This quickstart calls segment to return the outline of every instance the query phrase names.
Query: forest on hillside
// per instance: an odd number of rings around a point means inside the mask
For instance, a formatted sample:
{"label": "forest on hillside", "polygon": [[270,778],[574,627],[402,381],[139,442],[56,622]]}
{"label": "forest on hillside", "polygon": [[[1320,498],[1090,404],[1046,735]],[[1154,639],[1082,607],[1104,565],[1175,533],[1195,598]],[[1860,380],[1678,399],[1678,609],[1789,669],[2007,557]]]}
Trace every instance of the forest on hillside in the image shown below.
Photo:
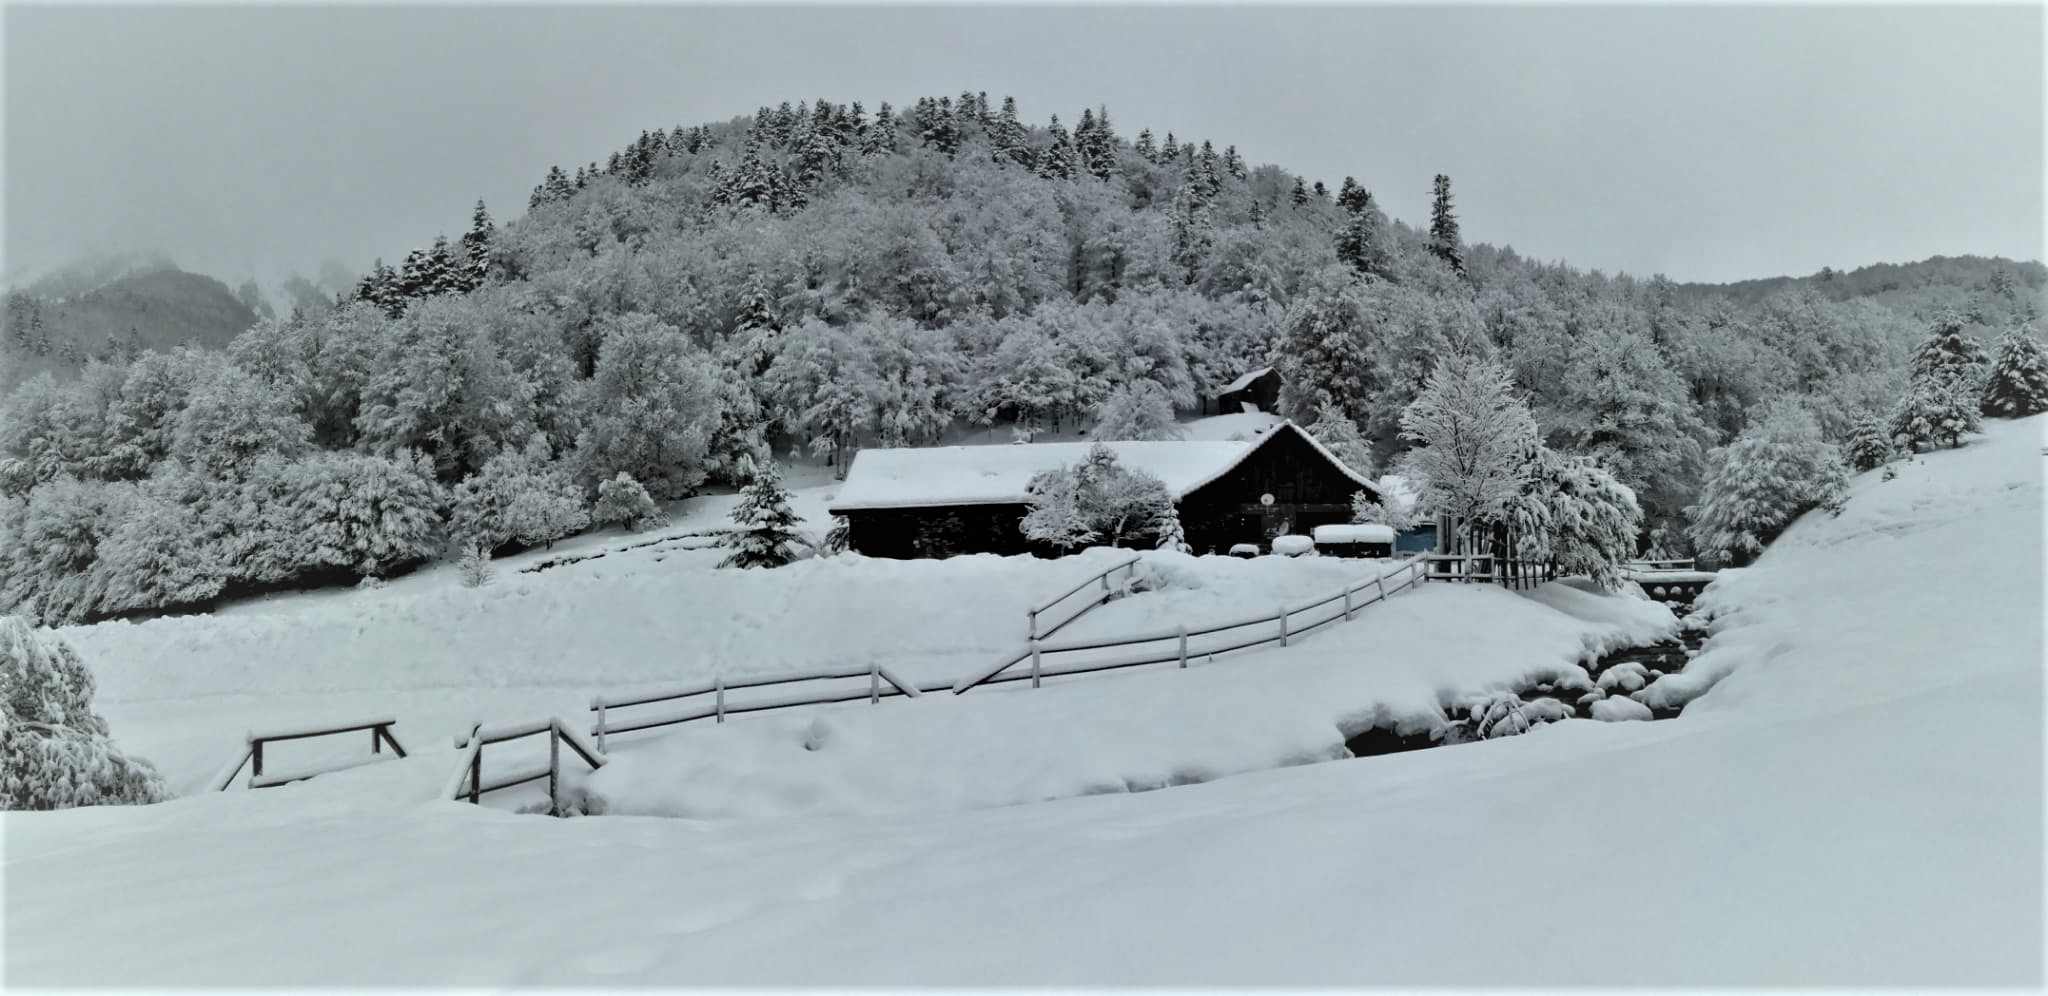
{"label": "forest on hillside", "polygon": [[1770,404],[1797,404],[1829,443],[1849,444],[1861,425],[1895,416],[1916,346],[1951,312],[1965,338],[1986,343],[2033,320],[2048,277],[2041,264],[1965,258],[1717,287],[1588,272],[1466,239],[1450,177],[1414,177],[1435,194],[1432,217],[1412,225],[1386,216],[1369,190],[1246,163],[1234,147],[1203,138],[1120,130],[1103,107],[1027,124],[1011,99],[966,93],[894,107],[795,101],[728,122],[646,131],[601,162],[546,172],[521,217],[498,225],[479,202],[469,230],[373,268],[352,293],[261,319],[222,349],[149,349],[88,359],[76,378],[32,377],[0,403],[0,604],[66,621],[199,604],[268,587],[383,577],[457,550],[539,544],[589,526],[599,486],[625,478],[657,500],[744,481],[760,459],[797,449],[842,463],[861,446],[922,445],[962,422],[1035,431],[1088,425],[1111,413],[1123,431],[1172,432],[1128,413],[1187,407],[1249,369],[1273,363],[1286,375],[1283,412],[1304,423],[1347,423],[1368,443],[1375,472],[1403,464],[1402,414],[1443,356],[1495,359],[1531,409],[1546,446],[1591,458],[1635,492],[1645,548],[1684,555],[1688,512],[1717,457]]}

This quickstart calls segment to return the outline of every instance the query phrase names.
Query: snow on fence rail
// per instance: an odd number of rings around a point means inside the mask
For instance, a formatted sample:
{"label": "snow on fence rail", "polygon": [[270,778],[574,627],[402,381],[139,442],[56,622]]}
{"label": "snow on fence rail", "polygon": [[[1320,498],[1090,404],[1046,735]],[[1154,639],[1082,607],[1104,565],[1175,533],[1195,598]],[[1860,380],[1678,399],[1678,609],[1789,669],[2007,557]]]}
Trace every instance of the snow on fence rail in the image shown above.
{"label": "snow on fence rail", "polygon": [[[1330,623],[1348,619],[1360,609],[1422,582],[1427,575],[1428,557],[1416,555],[1390,571],[1345,586],[1339,591],[1291,608],[1282,606],[1272,614],[1191,629],[1185,626],[1107,639],[1049,644],[1036,638],[1023,653],[999,666],[961,680],[951,687],[956,695],[981,685],[1029,679],[1036,688],[1044,678],[1178,661],[1183,669],[1192,656],[1212,656],[1275,642],[1284,647],[1290,639]],[[1154,648],[1127,655],[1047,666],[1047,655],[1074,655],[1170,642],[1172,649]],[[1253,630],[1233,641],[1191,647],[1189,641],[1235,630]],[[1004,675],[1011,669],[1029,662],[1029,672]],[[1361,598],[1369,587],[1373,593]]]}
{"label": "snow on fence rail", "polygon": [[[251,767],[250,788],[272,787],[384,760],[393,755],[382,755],[382,748],[388,744],[397,758],[407,754],[390,730],[396,723],[395,718],[385,716],[355,722],[330,724],[308,729],[252,730],[245,735],[245,745],[234,761],[209,783],[215,791],[225,791],[245,766]],[[264,746],[271,742],[329,736],[368,730],[371,734],[371,757],[348,762],[281,773],[264,771]]]}
{"label": "snow on fence rail", "polygon": [[[1125,585],[1135,578],[1136,566],[1140,561],[1140,557],[1132,556],[1126,560],[1111,566],[1083,580],[1062,594],[1028,610],[1029,638],[1042,639],[1077,620],[1094,608],[1116,596],[1123,588],[1112,588],[1111,575],[1120,570],[1126,571]],[[1041,629],[1042,618],[1062,603],[1099,582],[1099,590],[1090,591],[1087,598],[1076,611],[1050,626]]]}
{"label": "snow on fence rail", "polygon": [[[711,718],[722,724],[729,715],[866,699],[873,705],[885,698],[921,696],[924,689],[905,681],[879,663],[864,665],[729,678],[723,675],[670,690],[615,698],[594,696],[589,709],[597,714],[592,730],[599,752],[605,751],[607,736],[681,724]],[[794,683],[843,680],[867,676],[866,689],[832,688],[809,690],[782,697],[727,703],[727,692]],[[705,695],[713,695],[713,701],[653,717],[637,717],[621,722],[611,715],[612,710],[693,699]]]}
{"label": "snow on fence rail", "polygon": [[1461,582],[1496,583],[1513,588],[1529,587],[1557,578],[1555,565],[1549,562],[1496,556],[1492,554],[1457,554],[1428,553],[1419,555],[1419,559],[1430,564],[1430,579]]}
{"label": "snow on fence rail", "polygon": [[[560,816],[560,749],[564,743],[593,770],[603,766],[607,760],[601,749],[593,750],[557,717],[550,718],[486,728],[481,723],[474,725],[470,734],[455,737],[455,748],[466,749],[461,765],[443,793],[443,797],[479,804],[482,794],[548,779],[549,815]],[[486,784],[483,779],[483,747],[522,739],[543,733],[549,735],[549,759],[545,766],[530,765]]]}

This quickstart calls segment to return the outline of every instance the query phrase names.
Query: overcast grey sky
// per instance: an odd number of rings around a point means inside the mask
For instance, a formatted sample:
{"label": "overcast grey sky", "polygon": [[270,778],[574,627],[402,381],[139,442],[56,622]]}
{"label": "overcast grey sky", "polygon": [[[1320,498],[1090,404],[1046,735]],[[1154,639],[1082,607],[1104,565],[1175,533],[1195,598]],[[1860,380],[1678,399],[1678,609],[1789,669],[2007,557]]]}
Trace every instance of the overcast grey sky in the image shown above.
{"label": "overcast grey sky", "polygon": [[1533,257],[1684,280],[1724,280],[1962,253],[2040,258],[2042,237],[2042,10],[2037,7],[1069,7],[268,7],[5,7],[5,265],[40,268],[89,247],[162,246],[188,267],[233,280],[340,261],[354,270],[463,228],[478,196],[501,218],[518,214],[547,167],[599,160],[646,129],[730,118],[785,99],[894,102],[970,89],[1013,95],[1031,121],[1106,103],[1121,135],[1147,128],[1237,146],[1253,164],[1271,162],[1332,185],[1353,174],[1399,219],[1424,220],[1432,174],[1452,176],[1467,240],[1506,243]]}

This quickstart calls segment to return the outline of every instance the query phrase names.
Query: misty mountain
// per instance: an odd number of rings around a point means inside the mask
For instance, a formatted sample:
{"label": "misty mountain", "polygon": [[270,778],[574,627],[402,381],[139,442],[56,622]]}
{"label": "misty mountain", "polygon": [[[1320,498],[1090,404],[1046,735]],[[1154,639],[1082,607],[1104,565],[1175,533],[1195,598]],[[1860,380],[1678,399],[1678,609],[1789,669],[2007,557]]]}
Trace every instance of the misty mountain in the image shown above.
{"label": "misty mountain", "polygon": [[4,335],[0,335],[0,388],[7,388],[46,370],[62,378],[74,375],[92,358],[123,363],[149,350],[165,351],[187,345],[218,349],[255,323],[258,316],[219,280],[177,269],[161,258],[131,256],[121,259],[102,259],[89,266],[60,270],[4,298]]}

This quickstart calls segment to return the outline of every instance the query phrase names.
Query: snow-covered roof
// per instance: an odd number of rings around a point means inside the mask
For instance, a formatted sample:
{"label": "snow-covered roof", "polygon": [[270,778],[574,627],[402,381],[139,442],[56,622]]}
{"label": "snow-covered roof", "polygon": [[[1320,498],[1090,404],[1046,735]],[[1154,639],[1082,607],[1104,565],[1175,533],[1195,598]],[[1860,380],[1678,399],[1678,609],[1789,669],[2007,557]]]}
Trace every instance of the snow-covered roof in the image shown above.
{"label": "snow-covered roof", "polygon": [[[1037,473],[1082,463],[1095,442],[1071,442],[861,450],[855,457],[830,511],[982,504],[1017,504],[1029,502],[1028,484]],[[1250,441],[1114,441],[1102,443],[1113,451],[1122,465],[1144,471],[1160,479],[1176,500],[1226,475],[1259,447],[1281,433],[1294,432],[1357,483],[1378,493],[1378,485],[1349,469],[1316,440],[1291,422],[1283,422]]]}
{"label": "snow-covered roof", "polygon": [[1392,543],[1395,539],[1395,531],[1391,526],[1380,524],[1332,524],[1314,527],[1313,534],[1314,541],[1318,544],[1372,543]]}
{"label": "snow-covered roof", "polygon": [[[1025,503],[1028,484],[1037,473],[1082,463],[1095,442],[1065,442],[861,450],[855,457],[832,510],[983,504]],[[1252,449],[1255,443],[1224,441],[1117,441],[1102,443],[1115,453],[1120,464],[1155,475],[1176,498],[1220,474]]]}
{"label": "snow-covered roof", "polygon": [[1259,378],[1270,372],[1274,368],[1266,366],[1245,373],[1219,391],[1219,395],[1232,393],[1243,389]]}

